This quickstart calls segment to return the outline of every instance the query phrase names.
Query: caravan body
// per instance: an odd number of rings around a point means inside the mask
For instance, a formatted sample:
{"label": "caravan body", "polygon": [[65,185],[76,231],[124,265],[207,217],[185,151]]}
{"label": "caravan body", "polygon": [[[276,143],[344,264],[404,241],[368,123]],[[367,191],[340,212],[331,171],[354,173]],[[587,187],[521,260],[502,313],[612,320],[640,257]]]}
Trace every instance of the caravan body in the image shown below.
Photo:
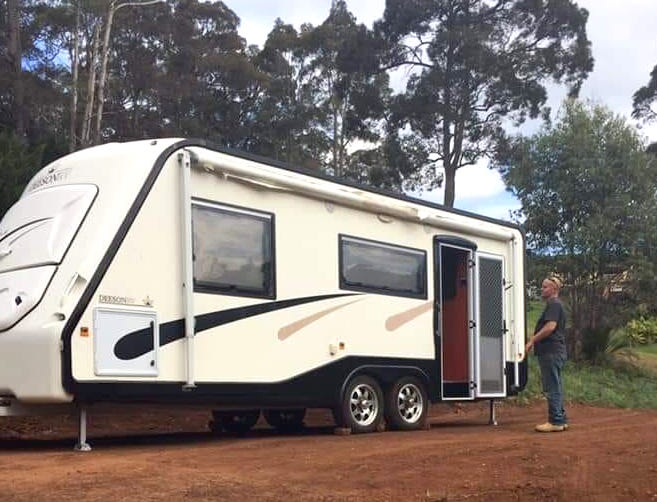
{"label": "caravan body", "polygon": [[194,141],[172,139],[103,145],[75,153],[41,169],[0,223],[0,391],[8,415],[12,405],[129,400],[209,403],[213,408],[340,407],[352,389],[348,384],[361,375],[380,399],[409,380],[428,400],[498,398],[517,393],[525,385],[524,346],[524,236],[515,226],[395,195],[383,193]]}

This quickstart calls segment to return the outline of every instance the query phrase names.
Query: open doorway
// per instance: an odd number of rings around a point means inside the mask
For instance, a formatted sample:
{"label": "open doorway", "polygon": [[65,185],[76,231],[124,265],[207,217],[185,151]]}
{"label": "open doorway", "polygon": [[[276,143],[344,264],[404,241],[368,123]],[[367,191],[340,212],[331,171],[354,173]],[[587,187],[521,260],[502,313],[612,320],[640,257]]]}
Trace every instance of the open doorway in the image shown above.
{"label": "open doorway", "polygon": [[440,335],[442,399],[473,399],[472,378],[472,339],[471,335],[472,303],[472,278],[471,267],[473,250],[457,247],[437,242],[439,262],[437,282],[440,286],[439,323],[437,336]]}

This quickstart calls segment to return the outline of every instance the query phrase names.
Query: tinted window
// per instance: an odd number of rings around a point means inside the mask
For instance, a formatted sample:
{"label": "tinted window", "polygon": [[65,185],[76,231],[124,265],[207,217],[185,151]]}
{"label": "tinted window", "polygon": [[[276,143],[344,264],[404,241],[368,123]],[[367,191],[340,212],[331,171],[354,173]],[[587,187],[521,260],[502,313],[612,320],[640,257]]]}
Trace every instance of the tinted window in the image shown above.
{"label": "tinted window", "polygon": [[340,236],[340,288],[345,289],[350,289],[403,296],[426,298],[426,253],[423,251],[349,237]]}
{"label": "tinted window", "polygon": [[273,245],[272,232],[273,216],[268,214],[205,203],[193,203],[192,210],[194,265],[194,291],[273,298],[275,294],[274,288]]}

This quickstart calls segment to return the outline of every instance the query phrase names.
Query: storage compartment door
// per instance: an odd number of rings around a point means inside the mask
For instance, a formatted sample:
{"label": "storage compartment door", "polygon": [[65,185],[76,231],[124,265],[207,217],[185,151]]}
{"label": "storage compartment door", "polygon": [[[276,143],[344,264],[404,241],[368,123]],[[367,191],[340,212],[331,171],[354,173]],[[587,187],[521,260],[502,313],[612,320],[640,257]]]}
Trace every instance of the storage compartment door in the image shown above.
{"label": "storage compartment door", "polygon": [[[157,355],[159,344],[159,328],[156,311],[149,309],[138,309],[99,307],[94,309],[94,371],[97,376],[158,376]],[[149,349],[146,353],[134,358],[127,359],[117,356],[115,349],[118,342],[128,334],[132,334],[131,339]]]}
{"label": "storage compartment door", "polygon": [[505,336],[504,299],[504,266],[503,257],[479,254],[477,260],[477,320],[477,397],[501,397],[506,395],[505,360]]}

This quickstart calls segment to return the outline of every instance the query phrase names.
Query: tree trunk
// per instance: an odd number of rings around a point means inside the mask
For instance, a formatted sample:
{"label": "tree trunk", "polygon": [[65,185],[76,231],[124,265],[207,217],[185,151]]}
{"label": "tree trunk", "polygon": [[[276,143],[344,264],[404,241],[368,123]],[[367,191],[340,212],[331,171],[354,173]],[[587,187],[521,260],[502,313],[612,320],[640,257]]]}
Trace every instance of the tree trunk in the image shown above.
{"label": "tree trunk", "polygon": [[116,9],[116,5],[115,1],[111,1],[109,9],[105,29],[103,44],[101,71],[99,82],[98,101],[94,137],[94,144],[98,144],[100,141],[100,132],[102,124],[102,116],[104,104],[104,93],[107,77],[107,70],[110,48],[110,37],[114,14]]}
{"label": "tree trunk", "polygon": [[85,108],[81,138],[81,146],[88,146],[90,143],[90,137],[92,114],[94,106],[95,92],[96,68],[96,61],[99,48],[100,24],[98,23],[94,26],[93,39],[93,48],[88,63],[89,68],[88,85],[87,100]]}
{"label": "tree trunk", "polygon": [[72,77],[71,100],[69,139],[69,152],[72,152],[76,150],[77,142],[77,115],[78,93],[79,63],[79,43],[80,21],[80,6],[78,2],[76,6],[76,19],[74,39],[74,45],[72,59]]}
{"label": "tree trunk", "polygon": [[24,138],[25,130],[24,89],[22,83],[22,50],[20,36],[20,0],[7,0],[8,20],[8,57],[13,75],[13,97],[12,110],[14,130],[16,136],[20,138]]}
{"label": "tree trunk", "polygon": [[337,133],[338,125],[338,115],[337,110],[335,104],[333,107],[333,164],[334,176],[341,177],[341,174],[338,163],[338,137]]}
{"label": "tree trunk", "polygon": [[445,207],[451,208],[454,206],[455,196],[455,177],[456,169],[446,161],[443,162],[445,174],[444,184],[445,183],[444,201],[443,203]]}

